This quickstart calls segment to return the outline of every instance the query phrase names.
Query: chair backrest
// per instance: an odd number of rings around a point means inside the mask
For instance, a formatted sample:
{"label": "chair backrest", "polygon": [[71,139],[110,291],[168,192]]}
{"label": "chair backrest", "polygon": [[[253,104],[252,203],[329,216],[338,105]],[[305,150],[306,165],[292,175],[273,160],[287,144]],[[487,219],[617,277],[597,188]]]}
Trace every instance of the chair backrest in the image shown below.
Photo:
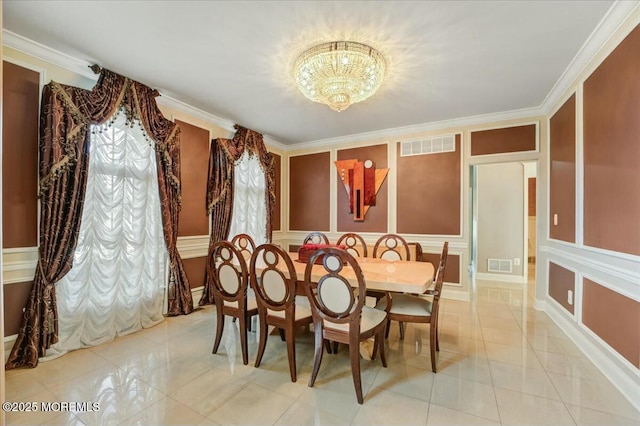
{"label": "chair backrest", "polygon": [[310,232],[305,238],[303,242],[303,244],[329,244],[329,240],[327,236],[325,234],[321,232]]}
{"label": "chair backrest", "polygon": [[363,238],[359,235],[355,233],[346,233],[341,236],[337,241],[337,245],[345,245],[345,250],[355,257],[367,257],[367,245]]}
{"label": "chair backrest", "polygon": [[218,241],[212,245],[210,256],[208,260],[207,267],[208,276],[211,277],[214,298],[220,298],[229,302],[240,301],[246,298],[248,283],[248,273],[246,263],[244,258],[240,251],[231,243],[227,241]]}
{"label": "chair backrest", "polygon": [[390,260],[411,260],[410,251],[408,244],[404,238],[395,234],[386,234],[379,238],[374,247],[374,257]]}
{"label": "chair backrest", "polygon": [[[276,245],[267,243],[256,248],[251,258],[249,270],[250,272],[250,282],[251,286],[254,290],[258,303],[264,306],[268,309],[278,311],[285,310],[290,307],[295,303],[297,275],[292,261],[287,253],[282,249]],[[259,273],[256,269],[262,269]]]}
{"label": "chair backrest", "polygon": [[439,274],[441,270],[443,275],[444,274],[444,270],[446,267],[447,260],[448,256],[448,242],[444,242],[442,252],[441,254],[434,278],[434,281],[437,282],[439,275]]}
{"label": "chair backrest", "polygon": [[421,244],[416,242],[410,242],[408,243],[407,243],[409,247],[411,255],[411,259],[415,260],[416,261],[422,261],[423,252]]}
{"label": "chair backrest", "polygon": [[241,253],[247,263],[249,262],[252,255],[256,247],[255,243],[251,236],[245,233],[236,235],[232,238],[231,242]]}
{"label": "chair backrest", "polygon": [[[326,321],[336,323],[350,323],[350,329],[355,326],[359,329],[360,315],[365,302],[366,290],[365,280],[360,267],[356,259],[344,250],[333,248],[325,248],[317,251],[311,258],[305,269],[305,289],[310,302],[314,322]],[[351,268],[358,282],[358,286],[355,292],[350,283],[344,274],[347,266]],[[323,269],[323,273],[316,286],[311,279],[312,271],[314,267]],[[323,259],[321,265],[314,265],[315,260],[319,257]]]}

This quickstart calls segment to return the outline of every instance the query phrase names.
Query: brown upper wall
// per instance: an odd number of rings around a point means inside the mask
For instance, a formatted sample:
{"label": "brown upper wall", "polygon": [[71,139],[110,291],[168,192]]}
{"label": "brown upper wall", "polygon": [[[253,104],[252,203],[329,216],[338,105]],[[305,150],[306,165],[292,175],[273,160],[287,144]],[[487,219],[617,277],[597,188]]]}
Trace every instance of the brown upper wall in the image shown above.
{"label": "brown upper wall", "polygon": [[[575,273],[552,262],[549,262],[548,279],[549,284],[548,291],[550,296],[554,299],[570,313],[574,315],[575,289]],[[572,304],[568,304],[568,293],[569,289],[573,293]]]}
{"label": "brown upper wall", "polygon": [[192,289],[204,286],[207,257],[203,255],[202,257],[190,258],[183,259],[183,265],[189,281],[190,287]]}
{"label": "brown upper wall", "polygon": [[4,61],[3,85],[2,140],[2,204],[3,248],[30,247],[37,246],[37,225],[38,152],[39,94],[40,74],[33,71],[8,62]]}
{"label": "brown upper wall", "polygon": [[583,282],[582,322],[637,368],[640,368],[640,302],[627,297],[585,278]]}
{"label": "brown upper wall", "polygon": [[271,152],[274,160],[275,174],[275,199],[276,197],[272,221],[272,230],[277,231],[281,230],[281,179],[282,173],[281,168],[282,164],[282,160],[280,155]]}
{"label": "brown upper wall", "polygon": [[[338,178],[337,183],[337,191],[338,195],[337,204],[337,228],[338,232],[372,232],[387,233],[388,188],[387,179],[385,180],[376,196],[376,205],[369,208],[366,214],[364,221],[354,221],[352,213],[349,213],[349,198],[342,183]],[[337,159],[341,160],[356,159],[360,161],[373,160],[376,169],[388,168],[387,151],[387,144],[340,150],[337,151]],[[333,172],[337,173],[336,167],[332,165]]]}
{"label": "brown upper wall", "polygon": [[175,120],[181,130],[180,139],[182,206],[179,219],[178,236],[196,236],[209,234],[209,219],[206,207],[206,195],[209,152],[209,131],[182,121]]}
{"label": "brown upper wall", "polygon": [[636,27],[600,65],[584,83],[584,243],[589,246],[640,256],[640,228],[638,220],[640,216],[640,120],[640,27]]}
{"label": "brown upper wall", "polygon": [[397,232],[405,234],[452,235],[460,235],[461,207],[460,203],[462,187],[461,182],[461,138],[459,133],[456,137],[456,148],[454,152],[408,156],[401,157],[401,143],[397,143]]}
{"label": "brown upper wall", "polygon": [[289,230],[320,231],[328,232],[330,227],[330,163],[330,152],[324,152],[315,154],[289,157]]}
{"label": "brown upper wall", "polygon": [[[550,180],[549,237],[555,239],[570,242],[575,242],[576,168],[576,159],[575,155],[576,147],[576,101],[574,93],[550,119]],[[557,215],[557,225],[554,225],[554,215]]]}
{"label": "brown upper wall", "polygon": [[536,150],[536,124],[527,125],[480,131],[471,132],[471,156],[481,155],[532,151]]}

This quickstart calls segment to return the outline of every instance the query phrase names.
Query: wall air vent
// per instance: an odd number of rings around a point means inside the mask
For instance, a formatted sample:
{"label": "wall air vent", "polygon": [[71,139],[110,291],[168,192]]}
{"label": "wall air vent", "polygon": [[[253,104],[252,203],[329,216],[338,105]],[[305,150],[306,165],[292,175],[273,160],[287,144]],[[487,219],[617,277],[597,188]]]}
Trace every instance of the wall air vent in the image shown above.
{"label": "wall air vent", "polygon": [[512,259],[488,259],[488,272],[511,273],[512,271]]}
{"label": "wall air vent", "polygon": [[448,136],[436,137],[434,138],[401,142],[401,156],[407,156],[451,152],[455,152],[455,135],[450,135]]}

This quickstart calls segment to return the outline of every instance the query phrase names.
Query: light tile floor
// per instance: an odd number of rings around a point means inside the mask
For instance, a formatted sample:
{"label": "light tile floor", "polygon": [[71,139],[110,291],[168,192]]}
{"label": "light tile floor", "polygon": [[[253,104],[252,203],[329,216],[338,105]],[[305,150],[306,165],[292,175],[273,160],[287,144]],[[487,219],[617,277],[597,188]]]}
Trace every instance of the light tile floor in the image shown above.
{"label": "light tile floor", "polygon": [[[6,371],[6,393],[8,401],[78,401],[99,402],[100,410],[96,412],[59,412],[7,413],[7,424],[138,425],[187,424],[194,425],[512,425],[640,425],[640,414],[633,407],[545,314],[532,309],[533,284],[523,287],[480,281],[474,303],[444,300],[441,313],[441,348],[438,374],[433,374],[430,369],[428,325],[408,325],[405,341],[399,340],[397,323],[393,323],[388,345],[389,368],[382,368],[380,361],[361,360],[364,400],[363,406],[356,403],[347,349],[342,347],[337,355],[326,354],[314,388],[307,387],[313,359],[312,333],[304,332],[297,339],[298,382],[290,383],[285,345],[278,336],[271,336],[260,368],[253,368],[257,335],[250,333],[250,365],[242,365],[236,325],[227,320],[219,354],[211,354],[215,325],[214,307],[205,307],[188,316],[169,318],[157,326],[94,348],[76,351],[58,359],[40,364],[37,368]],[[363,358],[368,351],[363,345]]]}

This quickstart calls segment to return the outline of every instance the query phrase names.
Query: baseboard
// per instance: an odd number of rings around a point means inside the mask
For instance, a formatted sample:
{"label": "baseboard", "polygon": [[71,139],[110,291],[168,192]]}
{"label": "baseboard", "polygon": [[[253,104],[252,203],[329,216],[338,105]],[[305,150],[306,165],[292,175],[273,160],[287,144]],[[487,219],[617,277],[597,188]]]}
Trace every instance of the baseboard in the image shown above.
{"label": "baseboard", "polygon": [[523,284],[527,282],[526,278],[522,276],[506,275],[502,274],[486,273],[477,272],[475,276],[476,280],[486,280],[503,282]]}
{"label": "baseboard", "polygon": [[640,411],[640,375],[640,371],[603,342],[599,341],[579,324],[575,321],[573,317],[551,299],[545,303],[545,311],[549,316],[599,369],[609,380],[629,401],[636,409]]}
{"label": "baseboard", "polygon": [[4,361],[5,365],[7,361],[14,344],[16,340],[18,335],[14,333],[14,335],[4,337]]}

